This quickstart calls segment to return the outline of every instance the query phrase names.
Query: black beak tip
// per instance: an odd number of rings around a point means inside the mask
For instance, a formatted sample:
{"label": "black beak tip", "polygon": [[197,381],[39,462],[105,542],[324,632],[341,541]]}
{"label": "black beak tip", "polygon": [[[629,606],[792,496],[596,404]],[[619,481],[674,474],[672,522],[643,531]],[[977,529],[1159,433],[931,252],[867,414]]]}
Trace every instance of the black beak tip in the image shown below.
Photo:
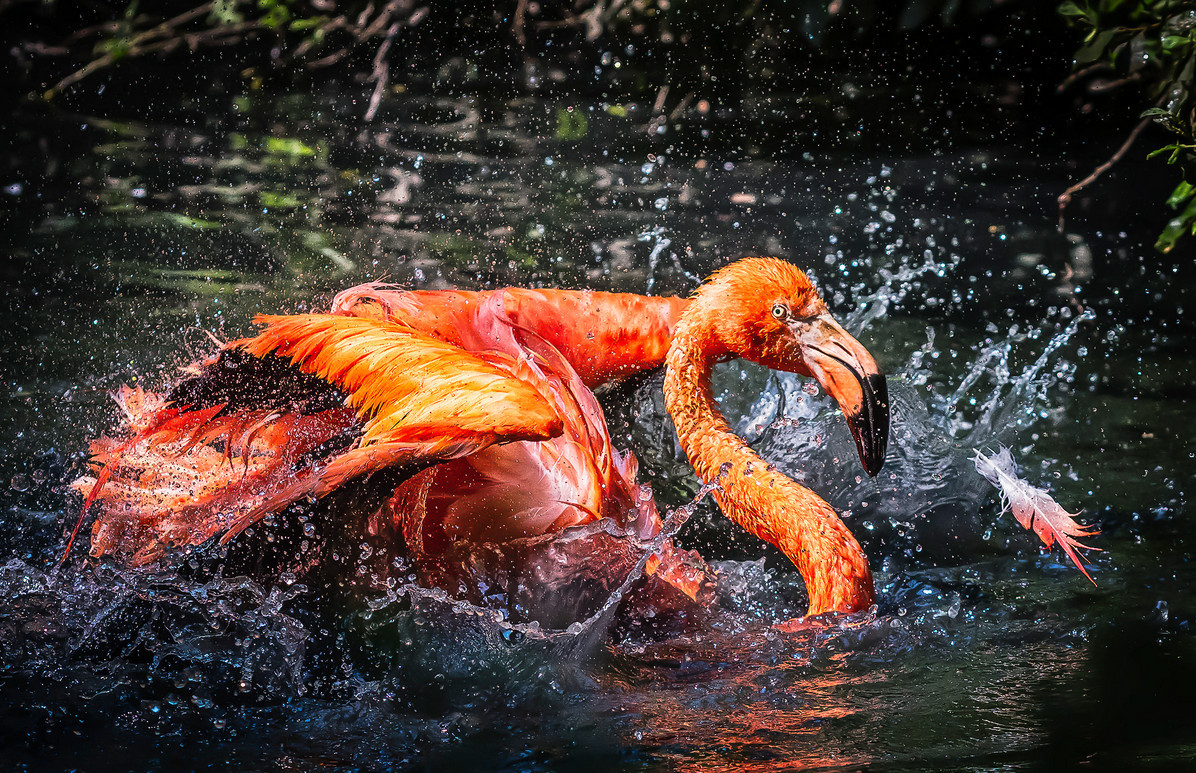
{"label": "black beak tip", "polygon": [[874,477],[879,473],[883,466],[884,459],[883,455],[878,455],[870,458],[865,462],[864,467],[869,477]]}
{"label": "black beak tip", "polygon": [[864,402],[860,412],[852,423],[858,451],[865,470],[870,477],[875,477],[882,468],[886,454],[889,436],[890,410],[886,378],[881,374],[869,374],[861,381],[864,393]]}

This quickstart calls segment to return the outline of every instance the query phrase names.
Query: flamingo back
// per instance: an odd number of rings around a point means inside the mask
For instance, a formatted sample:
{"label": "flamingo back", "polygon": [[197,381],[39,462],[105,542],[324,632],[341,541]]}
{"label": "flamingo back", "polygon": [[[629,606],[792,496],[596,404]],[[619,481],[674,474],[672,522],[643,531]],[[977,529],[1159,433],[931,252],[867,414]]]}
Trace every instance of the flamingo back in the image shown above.
{"label": "flamingo back", "polygon": [[586,387],[593,389],[663,365],[674,327],[688,304],[689,299],[582,290],[508,288],[491,291],[406,291],[375,282],[351,288],[334,297],[332,313],[400,319],[427,334],[477,352],[477,342],[466,343],[479,309],[498,297],[505,321],[515,329],[526,331],[551,344],[570,365]]}

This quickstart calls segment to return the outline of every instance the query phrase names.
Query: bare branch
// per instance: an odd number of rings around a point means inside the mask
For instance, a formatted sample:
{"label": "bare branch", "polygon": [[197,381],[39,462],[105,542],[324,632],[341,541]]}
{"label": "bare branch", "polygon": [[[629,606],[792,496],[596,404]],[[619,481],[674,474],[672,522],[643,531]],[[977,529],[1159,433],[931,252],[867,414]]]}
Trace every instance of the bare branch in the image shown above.
{"label": "bare branch", "polygon": [[375,82],[375,87],[371,97],[370,102],[364,117],[365,122],[373,121],[379,107],[382,96],[389,81],[389,71],[388,54],[394,38],[403,23],[396,20],[388,29],[386,37],[380,46],[374,60],[372,78]]}
{"label": "bare branch", "polygon": [[513,16],[512,25],[512,31],[516,38],[521,48],[526,48],[527,41],[525,29],[528,0],[519,0]]}
{"label": "bare branch", "polygon": [[1079,81],[1095,73],[1114,70],[1112,65],[1102,61],[1093,64],[1072,73],[1057,86],[1056,93],[1063,93],[1069,89]]}
{"label": "bare branch", "polygon": [[1153,121],[1148,117],[1141,120],[1131,132],[1123,144],[1110,158],[1095,169],[1092,173],[1082,180],[1066,189],[1058,198],[1059,211],[1058,231],[1063,232],[1065,220],[1064,212],[1074,195],[1098,179],[1122,159],[1132,146],[1145,128]]}

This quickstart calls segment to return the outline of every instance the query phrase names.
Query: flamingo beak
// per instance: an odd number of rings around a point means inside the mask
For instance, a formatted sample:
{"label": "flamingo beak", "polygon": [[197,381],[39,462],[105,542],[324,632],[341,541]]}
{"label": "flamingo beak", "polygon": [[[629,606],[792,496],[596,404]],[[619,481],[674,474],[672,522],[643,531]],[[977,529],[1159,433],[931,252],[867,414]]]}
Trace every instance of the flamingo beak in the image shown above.
{"label": "flamingo beak", "polygon": [[874,477],[883,465],[888,442],[890,418],[886,379],[869,352],[829,316],[822,315],[802,323],[801,330],[795,330],[802,349],[804,363],[817,382],[840,404],[856,444],[863,467],[869,475]]}

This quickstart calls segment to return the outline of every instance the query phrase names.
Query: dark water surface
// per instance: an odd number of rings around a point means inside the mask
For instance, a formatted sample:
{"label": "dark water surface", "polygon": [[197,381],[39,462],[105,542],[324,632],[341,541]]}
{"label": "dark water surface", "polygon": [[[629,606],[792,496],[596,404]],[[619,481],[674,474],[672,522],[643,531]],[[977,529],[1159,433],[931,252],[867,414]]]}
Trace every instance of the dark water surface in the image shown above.
{"label": "dark water surface", "polygon": [[[1056,232],[1054,198],[1086,163],[1021,145],[870,156],[837,154],[831,142],[779,159],[693,138],[730,130],[713,116],[674,128],[633,106],[552,100],[396,99],[366,126],[342,94],[244,98],[210,109],[124,120],[25,108],[8,120],[13,164],[0,184],[6,222],[0,404],[0,761],[6,769],[487,770],[1185,769],[1196,757],[1196,651],[1190,494],[1196,479],[1196,432],[1192,428],[1192,262],[1153,254],[1144,215],[1155,199],[1113,190],[1064,233]],[[524,285],[685,294],[712,269],[744,254],[777,254],[811,270],[831,306],[891,373],[895,425],[889,459],[877,480],[865,479],[839,415],[796,379],[731,362],[715,384],[729,418],[766,456],[844,507],[877,572],[878,610],[824,630],[783,635],[770,627],[804,610],[802,582],[780,553],[739,532],[704,499],[679,537],[720,567],[720,602],[690,630],[648,632],[608,616],[562,632],[517,629],[467,606],[404,585],[384,591],[221,576],[133,572],[106,565],[53,568],[79,504],[62,486],[80,472],[87,440],[114,425],[116,408],[106,395],[124,382],[159,386],[180,365],[249,330],[254,313],[321,309],[335,290],[377,278],[416,288]],[[1089,583],[1057,551],[1044,554],[1001,508],[968,457],[1008,444],[1026,477],[1099,526]],[[662,410],[658,380],[609,398],[617,444],[634,447],[662,505],[686,505],[697,492]]]}

